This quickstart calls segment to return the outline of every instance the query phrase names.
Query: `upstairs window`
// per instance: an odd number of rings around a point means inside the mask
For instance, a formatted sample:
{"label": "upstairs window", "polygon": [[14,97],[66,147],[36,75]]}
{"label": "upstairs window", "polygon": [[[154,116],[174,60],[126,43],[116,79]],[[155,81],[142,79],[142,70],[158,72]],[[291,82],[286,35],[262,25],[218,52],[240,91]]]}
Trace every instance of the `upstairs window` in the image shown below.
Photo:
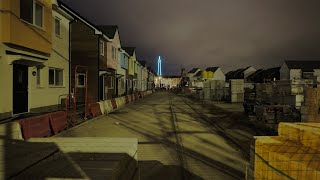
{"label": "upstairs window", "polygon": [[40,3],[34,0],[20,0],[20,18],[25,21],[29,23],[37,26],[42,28],[43,26],[43,5]]}
{"label": "upstairs window", "polygon": [[100,41],[99,45],[100,51],[100,55],[103,56],[104,56],[104,42],[102,41]]}
{"label": "upstairs window", "polygon": [[20,0],[20,17],[21,19],[30,23],[33,24],[33,6],[34,4],[33,0]]}
{"label": "upstairs window", "polygon": [[62,35],[61,34],[61,27],[60,23],[61,19],[60,20],[57,16],[54,21],[55,25],[54,24],[55,30],[55,34],[58,36]]}
{"label": "upstairs window", "polygon": [[117,49],[116,48],[112,46],[112,58],[116,60],[117,60]]}
{"label": "upstairs window", "polygon": [[43,27],[43,5],[37,2],[36,1],[34,6],[35,10],[35,17],[34,15],[35,25],[36,25],[40,27]]}

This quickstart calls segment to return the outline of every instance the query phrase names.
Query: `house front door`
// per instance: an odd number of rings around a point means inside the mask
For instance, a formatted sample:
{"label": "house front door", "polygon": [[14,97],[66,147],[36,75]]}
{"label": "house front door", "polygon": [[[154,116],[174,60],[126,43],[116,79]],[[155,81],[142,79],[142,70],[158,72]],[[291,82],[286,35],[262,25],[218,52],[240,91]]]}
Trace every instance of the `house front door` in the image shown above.
{"label": "house front door", "polygon": [[13,114],[17,114],[21,113],[28,112],[28,66],[16,64],[13,64]]}

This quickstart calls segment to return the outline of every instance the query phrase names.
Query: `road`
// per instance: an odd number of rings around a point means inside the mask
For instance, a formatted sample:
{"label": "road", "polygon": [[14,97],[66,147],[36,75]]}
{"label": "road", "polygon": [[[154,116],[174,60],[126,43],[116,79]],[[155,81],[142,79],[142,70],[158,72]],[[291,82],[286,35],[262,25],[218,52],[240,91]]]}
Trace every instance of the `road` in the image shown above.
{"label": "road", "polygon": [[226,180],[231,179],[244,179],[246,167],[248,164],[248,158],[245,154],[249,152],[249,143],[254,133],[250,128],[241,128],[236,124],[242,121],[240,116],[213,106],[207,106],[184,97],[167,92],[158,92],[134,102],[121,109],[108,115],[91,120],[76,127],[62,133],[58,136],[69,137],[133,137],[138,138],[138,155],[141,179],[222,179]]}

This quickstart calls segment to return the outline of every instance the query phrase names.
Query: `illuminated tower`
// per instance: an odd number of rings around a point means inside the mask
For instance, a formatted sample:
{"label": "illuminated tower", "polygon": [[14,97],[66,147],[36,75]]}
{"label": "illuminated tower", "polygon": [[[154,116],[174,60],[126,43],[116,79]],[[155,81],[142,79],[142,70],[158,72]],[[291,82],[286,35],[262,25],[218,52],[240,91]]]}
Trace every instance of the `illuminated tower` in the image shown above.
{"label": "illuminated tower", "polygon": [[161,77],[162,76],[162,72],[161,61],[161,57],[159,56],[158,62],[158,66],[157,75]]}

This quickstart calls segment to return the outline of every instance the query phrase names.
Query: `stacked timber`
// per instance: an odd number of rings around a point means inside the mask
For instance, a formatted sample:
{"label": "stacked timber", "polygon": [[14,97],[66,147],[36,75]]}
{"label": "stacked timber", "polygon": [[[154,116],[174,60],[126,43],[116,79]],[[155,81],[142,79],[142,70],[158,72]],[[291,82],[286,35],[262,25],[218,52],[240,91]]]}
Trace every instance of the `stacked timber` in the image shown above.
{"label": "stacked timber", "polygon": [[243,102],[244,102],[244,80],[242,79],[231,79],[230,82],[230,102],[234,103]]}
{"label": "stacked timber", "polygon": [[320,88],[307,88],[305,94],[305,99],[304,106],[301,107],[301,118],[302,122],[320,122],[319,104],[320,98]]}
{"label": "stacked timber", "polygon": [[253,177],[248,177],[251,179],[297,179],[316,180],[320,179],[320,158],[319,160],[320,153],[319,149],[320,141],[320,123],[280,123],[278,129],[278,136],[255,136],[255,140],[254,149],[252,155],[255,157],[250,159],[250,165],[254,170]]}

